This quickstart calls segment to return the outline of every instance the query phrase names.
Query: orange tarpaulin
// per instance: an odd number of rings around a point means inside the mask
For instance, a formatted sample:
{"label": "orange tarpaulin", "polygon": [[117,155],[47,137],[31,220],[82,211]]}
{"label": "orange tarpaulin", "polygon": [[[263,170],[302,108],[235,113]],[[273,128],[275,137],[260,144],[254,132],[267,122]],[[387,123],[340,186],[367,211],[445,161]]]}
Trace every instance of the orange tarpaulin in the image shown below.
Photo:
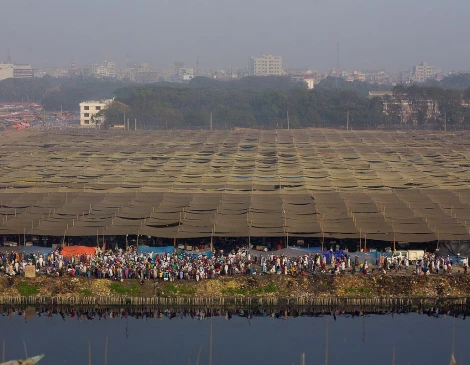
{"label": "orange tarpaulin", "polygon": [[95,247],[79,246],[67,246],[63,247],[62,252],[63,256],[68,257],[69,257],[73,254],[76,257],[82,255],[94,255],[95,253]]}

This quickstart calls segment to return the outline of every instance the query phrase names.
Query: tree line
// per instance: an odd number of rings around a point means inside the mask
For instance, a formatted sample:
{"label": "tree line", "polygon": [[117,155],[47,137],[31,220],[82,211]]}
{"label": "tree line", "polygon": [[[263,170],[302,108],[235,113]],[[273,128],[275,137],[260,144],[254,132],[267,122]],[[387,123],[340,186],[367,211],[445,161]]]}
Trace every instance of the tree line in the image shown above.
{"label": "tree line", "polygon": [[63,78],[54,78],[50,76],[45,76],[41,78],[21,79],[15,79],[11,78],[0,81],[0,102],[13,102],[36,103],[41,104],[48,111],[59,111],[61,108],[66,111],[77,111],[79,108],[79,103],[88,100],[95,100],[112,98],[116,90],[126,86],[133,85],[132,83],[109,79],[103,80],[83,77]]}
{"label": "tree line", "polygon": [[[304,84],[287,77],[247,77],[239,80],[221,81],[203,77],[196,77],[187,84],[161,82],[153,84],[141,85],[115,80],[101,80],[78,77],[59,79],[48,77],[28,79],[8,79],[0,82],[0,102],[39,102],[49,111],[60,110],[77,111],[80,101],[115,97],[116,102],[104,112],[107,125],[122,124],[124,119],[137,120],[140,128],[159,129],[188,128],[208,128],[212,114],[213,127],[221,129],[239,128],[286,128],[288,121],[291,128],[319,127],[345,128],[347,118],[352,129],[420,127],[425,128],[443,128],[444,123],[451,128],[467,128],[470,117],[466,101],[470,100],[470,74],[457,74],[444,79],[439,83],[434,82],[422,85],[399,86],[382,86],[356,81],[351,83],[344,80],[329,77],[316,85],[314,90],[307,90]],[[369,91],[392,90],[392,95],[381,98],[368,98]],[[441,88],[440,84],[456,88]]]}
{"label": "tree line", "polygon": [[[140,128],[163,129],[175,129],[208,128],[212,116],[213,128],[223,129],[236,128],[286,128],[288,123],[291,128],[324,127],[345,128],[348,120],[351,129],[402,128],[442,128],[444,124],[450,128],[464,128],[470,125],[470,110],[463,101],[470,98],[470,88],[463,90],[444,89],[432,86],[397,86],[392,89],[392,95],[370,98],[363,95],[367,89],[364,83],[350,83],[348,90],[333,87],[331,80],[325,80],[326,85],[321,84],[313,90],[308,90],[304,87],[290,85],[282,88],[220,87],[210,79],[196,77],[194,81],[203,86],[194,87],[191,83],[187,86],[169,87],[158,84],[126,87],[117,90],[115,94],[117,103],[104,112],[108,125],[123,124],[124,113],[131,121],[138,120]],[[376,85],[370,89],[377,90]],[[355,86],[362,91],[354,90]]]}

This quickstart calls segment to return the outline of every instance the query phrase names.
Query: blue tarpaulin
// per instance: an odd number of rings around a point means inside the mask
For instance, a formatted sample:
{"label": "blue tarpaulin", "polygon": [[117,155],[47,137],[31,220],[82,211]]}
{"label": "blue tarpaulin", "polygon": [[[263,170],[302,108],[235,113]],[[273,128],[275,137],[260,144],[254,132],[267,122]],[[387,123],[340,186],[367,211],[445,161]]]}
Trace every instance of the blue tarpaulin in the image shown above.
{"label": "blue tarpaulin", "polygon": [[387,257],[392,255],[391,254],[391,253],[380,252],[376,251],[378,252],[354,252],[350,253],[351,259],[351,261],[354,261],[356,256],[357,256],[360,263],[365,262],[363,261],[367,259],[368,263],[376,264],[377,263],[380,256],[383,255]]}
{"label": "blue tarpaulin", "polygon": [[27,255],[31,254],[29,253],[44,255],[42,256],[46,256],[53,251],[54,251],[54,249],[50,247],[32,246],[25,246],[21,248],[23,253]]}
{"label": "blue tarpaulin", "polygon": [[311,247],[307,248],[296,248],[306,253],[314,254],[315,253],[321,253],[321,247]]}
{"label": "blue tarpaulin", "polygon": [[156,247],[146,246],[140,245],[142,246],[138,246],[138,253],[152,253],[156,254],[167,253],[173,253],[175,249],[174,248],[173,246]]}
{"label": "blue tarpaulin", "polygon": [[208,258],[212,258],[212,253],[209,249],[209,251],[192,251],[182,250],[184,253],[192,255],[196,258],[197,257],[200,255],[204,255],[208,257]]}

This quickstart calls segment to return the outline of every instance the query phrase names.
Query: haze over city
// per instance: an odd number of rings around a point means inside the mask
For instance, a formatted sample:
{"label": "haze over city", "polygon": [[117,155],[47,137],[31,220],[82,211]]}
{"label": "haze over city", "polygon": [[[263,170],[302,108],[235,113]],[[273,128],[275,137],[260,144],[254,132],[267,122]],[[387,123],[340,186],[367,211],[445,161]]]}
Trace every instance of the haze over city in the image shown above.
{"label": "haze over city", "polygon": [[463,71],[469,69],[470,51],[464,46],[467,41],[466,23],[470,16],[470,2],[461,0],[442,1],[438,0],[361,0],[357,1],[339,0],[299,0],[292,2],[277,0],[241,0],[235,3],[224,0],[131,1],[87,0],[77,2],[54,0],[3,0],[2,5],[2,21],[0,25],[0,61],[6,61],[8,47],[14,62],[32,64],[36,67],[57,67],[69,65],[72,58],[79,64],[93,63],[97,60],[110,60],[125,66],[128,54],[132,63],[147,62],[158,67],[164,67],[176,61],[194,65],[199,56],[200,68],[246,67],[248,57],[264,54],[282,55],[286,67],[310,67],[323,70],[337,67],[337,42],[340,42],[340,67],[344,69],[386,69],[392,71],[405,70],[423,61],[440,66],[443,71]]}

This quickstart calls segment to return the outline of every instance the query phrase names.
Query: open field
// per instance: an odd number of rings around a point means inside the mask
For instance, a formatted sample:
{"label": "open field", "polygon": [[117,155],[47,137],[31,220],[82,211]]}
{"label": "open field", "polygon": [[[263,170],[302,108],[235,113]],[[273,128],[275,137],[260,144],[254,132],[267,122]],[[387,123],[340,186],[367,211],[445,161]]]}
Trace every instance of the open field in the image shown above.
{"label": "open field", "polygon": [[136,234],[167,238],[228,237],[314,237],[318,238],[421,242],[438,241],[465,241],[470,239],[470,133],[348,131],[309,129],[305,130],[162,131],[86,131],[78,130],[39,132],[3,132],[0,150],[0,234],[13,234],[65,236],[83,236]]}

